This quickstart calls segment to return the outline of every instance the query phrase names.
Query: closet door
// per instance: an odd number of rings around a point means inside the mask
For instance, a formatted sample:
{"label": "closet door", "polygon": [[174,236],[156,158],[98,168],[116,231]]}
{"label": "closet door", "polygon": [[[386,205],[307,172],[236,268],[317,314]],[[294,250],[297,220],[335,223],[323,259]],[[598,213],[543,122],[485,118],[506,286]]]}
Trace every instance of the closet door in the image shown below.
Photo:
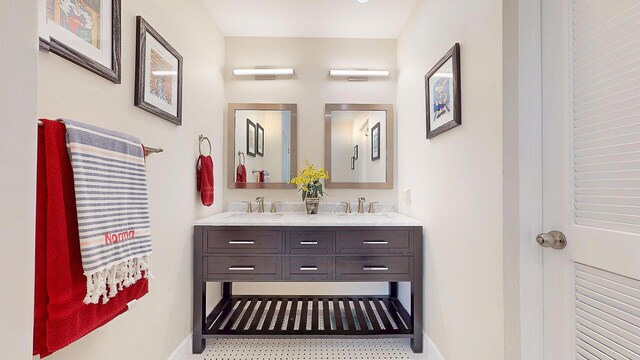
{"label": "closet door", "polygon": [[[543,104],[543,220],[545,233],[537,239],[544,247],[544,360],[590,359],[640,359],[640,0],[542,0]],[[566,238],[566,247],[562,248],[562,233]]]}

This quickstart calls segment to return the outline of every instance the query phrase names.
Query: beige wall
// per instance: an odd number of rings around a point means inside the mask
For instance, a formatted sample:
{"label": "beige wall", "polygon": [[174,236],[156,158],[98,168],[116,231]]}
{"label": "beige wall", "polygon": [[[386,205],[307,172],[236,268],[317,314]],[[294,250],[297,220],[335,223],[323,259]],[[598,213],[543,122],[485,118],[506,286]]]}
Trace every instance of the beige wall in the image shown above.
{"label": "beige wall", "polygon": [[[224,39],[201,1],[137,0],[122,2],[122,85],[115,85],[53,54],[40,54],[38,97],[38,116],[50,118],[65,117],[139,136],[145,144],[164,148],[165,153],[149,156],[147,164],[154,256],[153,262],[155,279],[150,283],[150,293],[141,300],[137,306],[105,326],[52,356],[52,360],[166,359],[189,333],[192,326],[191,304],[192,298],[192,224],[194,220],[222,210],[224,198],[223,183],[223,120],[224,90],[222,73],[224,60]],[[135,47],[135,15],[142,15],[184,58],[183,126],[179,127],[133,106]],[[212,153],[216,168],[216,203],[210,208],[203,207],[196,192],[195,173],[199,133],[208,136],[212,144]]]}
{"label": "beige wall", "polygon": [[2,317],[0,324],[0,359],[25,360],[31,358],[33,317],[34,238],[35,210],[36,146],[37,141],[36,108],[37,66],[37,13],[35,1],[5,0],[0,6],[0,32],[11,36],[0,36],[0,109],[4,117],[0,122],[0,260],[2,270],[0,274],[0,313]]}
{"label": "beige wall", "polygon": [[[298,105],[298,167],[303,166],[305,157],[318,166],[324,166],[324,103],[351,103],[396,104],[396,40],[346,39],[286,38],[226,38],[226,69],[225,74],[226,98],[228,103],[293,103]],[[252,68],[256,66],[294,67],[296,72],[294,79],[280,79],[272,81],[256,81],[251,77],[242,79],[232,76],[233,68]],[[349,82],[343,79],[337,80],[328,78],[328,71],[333,68],[343,69],[354,68],[389,69],[393,75],[388,79],[365,82]],[[254,199],[258,196],[265,196],[267,201],[300,201],[300,194],[295,190],[252,190],[226,189],[227,201],[237,201]],[[397,194],[395,190],[347,190],[327,189],[329,195],[326,199],[330,201],[354,200],[358,196],[363,196],[372,201],[396,202]]]}
{"label": "beige wall", "polygon": [[[398,189],[411,188],[411,204],[399,202],[400,212],[423,220],[425,225],[425,302],[424,329],[447,360],[488,359],[504,359],[503,238],[503,179],[502,0],[474,1],[462,0],[432,1],[420,0],[398,40],[398,139],[398,157],[405,160],[398,163]],[[425,140],[425,101],[424,74],[457,42],[461,43],[462,125],[431,140]]]}

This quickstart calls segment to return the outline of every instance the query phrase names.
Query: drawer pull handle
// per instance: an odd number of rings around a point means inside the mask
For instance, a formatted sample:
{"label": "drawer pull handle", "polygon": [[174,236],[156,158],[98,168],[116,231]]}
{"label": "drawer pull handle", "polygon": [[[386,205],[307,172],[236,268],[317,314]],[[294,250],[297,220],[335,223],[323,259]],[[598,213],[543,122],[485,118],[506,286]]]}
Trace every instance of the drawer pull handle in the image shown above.
{"label": "drawer pull handle", "polygon": [[255,244],[255,241],[251,240],[232,240],[227,243],[234,245],[250,245]]}
{"label": "drawer pull handle", "polygon": [[300,241],[300,244],[303,245],[316,245],[319,243],[316,241]]}
{"label": "drawer pull handle", "polygon": [[363,269],[363,271],[388,271],[389,269],[388,267],[384,266],[364,266]]}
{"label": "drawer pull handle", "polygon": [[388,243],[388,241],[380,240],[367,240],[363,241],[363,244],[368,245],[387,245]]}
{"label": "drawer pull handle", "polygon": [[314,266],[301,266],[300,269],[302,271],[317,271],[318,269],[318,267]]}
{"label": "drawer pull handle", "polygon": [[232,266],[228,268],[231,271],[254,271],[256,267],[252,266]]}

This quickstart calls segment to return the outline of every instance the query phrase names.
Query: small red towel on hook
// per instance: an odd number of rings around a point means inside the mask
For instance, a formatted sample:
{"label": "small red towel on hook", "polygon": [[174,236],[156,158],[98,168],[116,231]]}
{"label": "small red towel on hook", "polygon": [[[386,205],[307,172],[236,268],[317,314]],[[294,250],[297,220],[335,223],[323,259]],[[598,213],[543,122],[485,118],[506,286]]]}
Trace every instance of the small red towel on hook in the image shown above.
{"label": "small red towel on hook", "polygon": [[247,181],[247,176],[246,169],[244,164],[239,164],[237,168],[236,175],[236,182],[239,183],[246,183]]}
{"label": "small red towel on hook", "polygon": [[198,161],[196,169],[197,171],[197,190],[200,191],[201,195],[202,204],[206,206],[211,206],[214,201],[214,165],[211,156],[200,155]]}

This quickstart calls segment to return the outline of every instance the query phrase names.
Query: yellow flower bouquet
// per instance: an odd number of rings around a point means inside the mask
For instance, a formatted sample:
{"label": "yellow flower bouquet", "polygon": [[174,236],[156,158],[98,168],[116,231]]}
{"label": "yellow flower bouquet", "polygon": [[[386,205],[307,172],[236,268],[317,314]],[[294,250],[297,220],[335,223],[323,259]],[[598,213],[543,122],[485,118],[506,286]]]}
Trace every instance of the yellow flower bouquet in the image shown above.
{"label": "yellow flower bouquet", "polygon": [[290,183],[295,184],[300,187],[299,189],[302,193],[302,200],[307,204],[307,213],[312,214],[317,213],[319,204],[319,198],[325,195],[322,184],[320,180],[329,178],[329,174],[322,168],[317,169],[307,160],[305,160],[306,167],[302,171],[298,171],[297,176],[291,179]]}

